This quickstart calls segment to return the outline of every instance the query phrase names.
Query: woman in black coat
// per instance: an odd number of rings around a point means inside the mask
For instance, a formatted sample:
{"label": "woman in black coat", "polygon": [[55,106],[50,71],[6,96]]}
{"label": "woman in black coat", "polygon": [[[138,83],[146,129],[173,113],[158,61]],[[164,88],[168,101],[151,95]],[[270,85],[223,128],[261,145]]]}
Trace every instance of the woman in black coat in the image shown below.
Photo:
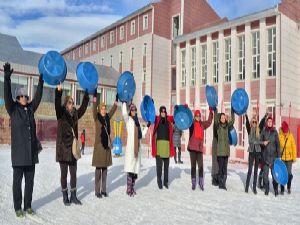
{"label": "woman in black coat", "polygon": [[[70,203],[81,204],[81,203],[77,198],[76,192],[77,174],[77,161],[72,154],[73,130],[78,141],[78,121],[84,114],[87,108],[89,100],[89,96],[86,91],[81,105],[78,111],[74,106],[74,102],[71,96],[66,96],[64,100],[64,105],[61,104],[62,89],[60,84],[55,91],[55,105],[56,115],[58,123],[57,131],[56,148],[56,161],[59,162],[61,171],[61,184],[63,196],[63,201],[65,205],[70,205]],[[69,168],[71,179],[70,178],[71,192],[70,201],[68,197],[67,178],[68,168]]]}
{"label": "woman in black coat", "polygon": [[37,145],[38,143],[36,135],[36,126],[34,114],[38,107],[42,98],[43,88],[43,83],[42,75],[40,75],[38,86],[34,97],[30,103],[27,91],[22,88],[18,88],[16,92],[16,101],[13,100],[11,90],[11,76],[13,72],[9,63],[4,64],[4,92],[5,106],[11,120],[11,158],[13,170],[13,192],[14,208],[18,217],[23,217],[24,215],[21,207],[22,203],[22,178],[25,177],[25,185],[24,210],[29,214],[33,214],[34,212],[31,207],[35,170],[35,164],[38,163],[38,150]]}

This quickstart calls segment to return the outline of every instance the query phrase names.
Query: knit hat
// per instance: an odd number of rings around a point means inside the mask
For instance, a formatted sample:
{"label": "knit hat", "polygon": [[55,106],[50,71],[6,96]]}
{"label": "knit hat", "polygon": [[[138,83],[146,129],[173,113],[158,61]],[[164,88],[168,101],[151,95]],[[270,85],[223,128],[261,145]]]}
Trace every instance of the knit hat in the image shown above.
{"label": "knit hat", "polygon": [[285,121],[283,121],[282,124],[281,128],[282,126],[282,130],[284,133],[288,133],[289,129],[288,123]]}
{"label": "knit hat", "polygon": [[[272,127],[270,128],[273,128],[274,124],[274,122],[272,116],[268,116],[266,121],[271,120],[272,120]],[[268,127],[268,123],[266,123],[266,127]]]}
{"label": "knit hat", "polygon": [[26,91],[23,87],[17,87],[15,91],[15,93],[16,97],[23,96],[27,96],[28,98],[28,93]]}
{"label": "knit hat", "polygon": [[200,110],[196,110],[194,113],[194,117],[199,116],[200,118],[201,114]]}

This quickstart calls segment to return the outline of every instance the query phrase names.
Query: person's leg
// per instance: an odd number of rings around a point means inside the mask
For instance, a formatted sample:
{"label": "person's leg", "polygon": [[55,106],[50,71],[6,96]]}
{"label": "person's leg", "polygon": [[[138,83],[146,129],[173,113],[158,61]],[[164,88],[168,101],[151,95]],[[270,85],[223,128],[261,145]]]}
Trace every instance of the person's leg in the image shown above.
{"label": "person's leg", "polygon": [[223,175],[222,173],[223,161],[222,157],[218,156],[217,158],[218,166],[218,182],[219,188],[221,188],[223,184]]}
{"label": "person's leg", "polygon": [[107,171],[107,167],[103,168],[102,169],[102,188],[101,193],[104,197],[108,197],[106,190],[107,175],[108,169]]}
{"label": "person's leg", "polygon": [[[13,167],[13,194],[14,208],[16,212],[21,210],[22,208],[22,182],[24,171],[24,167]],[[22,215],[19,216],[23,216],[23,213]]]}
{"label": "person's leg", "polygon": [[31,207],[32,201],[32,196],[34,183],[35,169],[35,165],[27,167],[26,166],[25,173],[25,181],[24,206],[24,211],[26,211],[28,210],[30,214],[33,214],[29,211],[32,211],[32,205]]}
{"label": "person's leg", "polygon": [[287,163],[288,177],[289,175],[288,180],[287,186],[288,192],[289,195],[291,192],[291,185],[293,177],[292,170],[292,165],[293,161],[291,160],[292,161],[288,161]]}
{"label": "person's leg", "polygon": [[162,178],[161,180],[162,174],[162,158],[159,157],[161,156],[156,156],[156,166],[157,178],[157,182],[159,189],[162,189]]}
{"label": "person's leg", "polygon": [[101,168],[96,168],[95,171],[95,196],[99,198],[103,198],[102,197],[100,189],[101,175]]}
{"label": "person's leg", "polygon": [[264,163],[263,176],[263,180],[265,191],[265,195],[268,195],[269,191],[269,177],[268,179],[269,175],[269,165],[265,164]]}
{"label": "person's leg", "polygon": [[169,171],[169,162],[170,158],[165,158],[163,159],[164,169],[164,185],[168,190]]}
{"label": "person's leg", "polygon": [[253,185],[253,190],[254,194],[257,194],[256,185],[257,185],[257,181],[258,169],[260,161],[260,155],[259,153],[255,153],[255,159],[254,170]]}
{"label": "person's leg", "polygon": [[181,147],[178,147],[178,162],[179,164],[183,164],[183,161],[181,159]]}
{"label": "person's leg", "polygon": [[213,138],[212,147],[212,169],[211,173],[212,177],[212,185],[216,186],[220,185],[218,183],[218,173],[219,167],[218,169],[217,153],[217,142],[216,138]]}
{"label": "person's leg", "polygon": [[138,175],[134,173],[132,173],[132,182],[133,180],[132,185],[132,191],[133,195],[136,195],[135,187],[135,183],[137,179]]}
{"label": "person's leg", "polygon": [[77,195],[76,184],[77,186],[77,161],[69,163],[69,168],[70,174],[71,180],[70,178],[71,190],[71,195],[70,202],[75,204],[80,205],[82,204],[81,201],[78,200]]}
{"label": "person's leg", "polygon": [[248,193],[249,186],[252,170],[253,164],[255,157],[254,158],[254,153],[250,152],[248,158],[248,170],[246,182],[245,188],[245,192]]}
{"label": "person's leg", "polygon": [[68,195],[67,180],[68,168],[68,164],[64,162],[60,162],[61,178],[61,186],[63,198],[63,202],[65,206],[69,206],[70,204],[69,198]]}
{"label": "person's leg", "polygon": [[273,186],[275,197],[278,195],[278,184],[274,178],[273,174],[271,171],[272,179]]}
{"label": "person's leg", "polygon": [[198,152],[200,153],[197,153],[197,161],[199,173],[199,183],[198,183],[201,190],[204,190],[204,178],[203,163],[203,156],[202,152]]}
{"label": "person's leg", "polygon": [[192,151],[188,152],[190,153],[191,171],[191,178],[192,186],[192,190],[195,190],[196,186],[196,153]]}
{"label": "person's leg", "polygon": [[227,174],[228,160],[229,157],[227,155],[225,158],[224,156],[224,161],[223,172],[224,176],[223,185],[224,189],[227,190],[226,185],[227,178]]}
{"label": "person's leg", "polygon": [[175,146],[174,148],[174,161],[176,165],[177,163],[177,151]]}
{"label": "person's leg", "polygon": [[85,142],[83,142],[82,145],[82,155],[84,155]]}

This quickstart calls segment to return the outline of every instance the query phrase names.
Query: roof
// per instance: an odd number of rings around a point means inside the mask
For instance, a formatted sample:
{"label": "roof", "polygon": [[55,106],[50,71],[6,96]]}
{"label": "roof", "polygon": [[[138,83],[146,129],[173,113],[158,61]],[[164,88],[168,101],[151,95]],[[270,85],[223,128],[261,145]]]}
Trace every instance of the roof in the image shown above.
{"label": "roof", "polygon": [[262,18],[272,16],[279,14],[279,13],[276,6],[268,9],[257,12],[244,16],[216,25],[204,28],[194,32],[179,36],[174,39],[174,43],[178,44],[179,43],[184,42],[187,40],[191,40],[204,35],[218,31],[226,29],[243,24],[250,21],[262,19]]}
{"label": "roof", "polygon": [[[39,61],[42,56],[42,54],[30,51],[23,50],[19,42],[16,37],[5,34],[0,33],[0,61],[13,63],[17,64],[30,66],[37,67]],[[118,71],[111,67],[100,65],[95,65],[97,69],[98,73],[100,77],[99,80],[101,84],[106,85],[115,86],[118,79],[119,75]],[[79,61],[65,60],[66,62],[68,73],[66,78],[76,80],[76,77],[75,77],[77,65],[79,64]]]}
{"label": "roof", "polygon": [[153,3],[149,3],[149,4],[137,10],[125,17],[115,22],[108,26],[93,34],[78,42],[65,49],[61,51],[61,54],[64,54],[69,51],[76,47],[85,43],[91,40],[112,29],[121,24],[122,24],[131,19],[137,15],[142,13],[152,8]]}

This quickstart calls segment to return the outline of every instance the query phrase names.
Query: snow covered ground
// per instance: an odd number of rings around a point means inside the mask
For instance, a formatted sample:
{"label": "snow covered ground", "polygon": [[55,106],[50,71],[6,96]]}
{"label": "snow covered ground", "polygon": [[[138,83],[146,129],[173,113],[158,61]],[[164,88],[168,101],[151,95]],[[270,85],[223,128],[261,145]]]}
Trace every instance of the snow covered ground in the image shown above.
{"label": "snow covered ground", "polygon": [[47,145],[40,155],[40,162],[36,167],[35,185],[33,195],[33,207],[38,214],[33,218],[17,219],[13,210],[12,189],[12,172],[9,146],[0,146],[0,224],[59,224],[63,225],[72,224],[155,224],[215,224],[300,224],[300,163],[294,164],[294,178],[292,186],[292,194],[275,198],[272,187],[269,196],[265,196],[263,192],[259,190],[257,195],[253,194],[251,189],[247,195],[244,190],[247,169],[246,165],[236,164],[230,164],[227,184],[228,192],[224,191],[212,186],[210,173],[211,160],[208,156],[205,160],[205,190],[203,193],[198,187],[195,191],[191,191],[189,155],[185,152],[183,157],[184,165],[176,165],[171,159],[169,176],[170,182],[169,190],[158,190],[156,182],[155,160],[146,156],[142,159],[142,170],[136,185],[137,195],[132,199],[125,194],[125,175],[123,171],[123,158],[113,158],[113,166],[109,168],[108,179],[108,186],[109,198],[97,199],[94,194],[94,169],[91,165],[92,149],[88,149],[86,154],[78,163],[78,195],[82,202],[83,206],[75,206],[65,207],[62,202],[59,165],[55,161],[55,149],[53,145]]}

